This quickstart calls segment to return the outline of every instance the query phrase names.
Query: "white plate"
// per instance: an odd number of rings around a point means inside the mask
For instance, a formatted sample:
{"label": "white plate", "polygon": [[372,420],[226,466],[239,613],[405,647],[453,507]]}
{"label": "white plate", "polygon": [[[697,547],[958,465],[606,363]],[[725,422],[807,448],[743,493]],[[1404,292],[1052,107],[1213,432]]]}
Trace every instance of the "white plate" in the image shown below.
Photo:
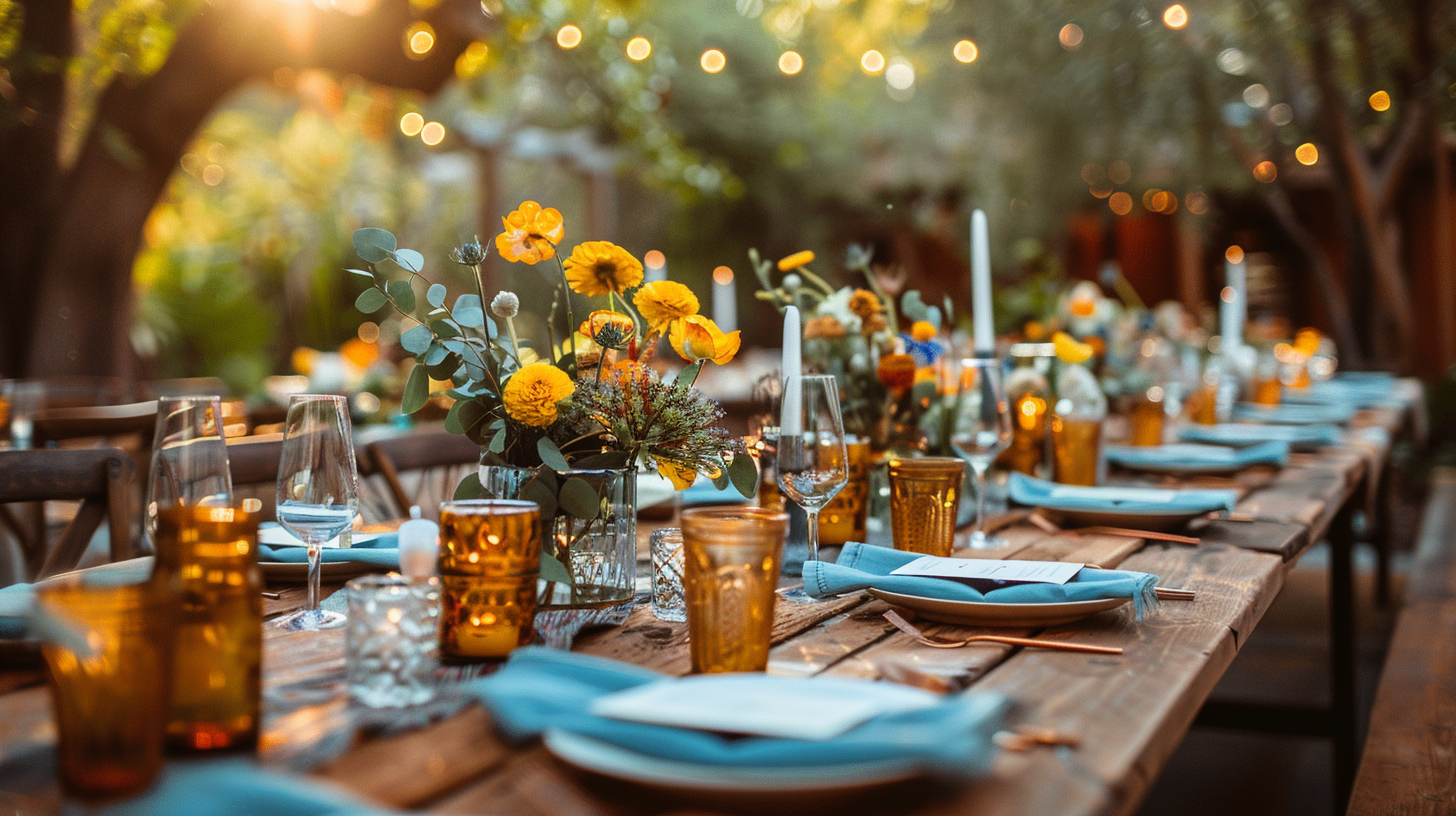
{"label": "white plate", "polygon": [[734,804],[743,807],[756,803],[783,805],[786,797],[815,801],[825,796],[843,797],[919,776],[921,772],[912,764],[902,761],[863,762],[811,767],[777,767],[763,768],[708,766],[645,755],[598,740],[559,729],[549,729],[544,736],[544,746],[559,759],[577,768],[611,778],[639,784],[673,796],[719,806]]}
{"label": "white plate", "polygon": [[1121,598],[1041,604],[1016,604],[943,600],[903,594],[872,588],[866,591],[880,600],[914,610],[918,615],[934,621],[963,625],[1012,627],[1044,627],[1073,622],[1089,615],[1119,607],[1129,602],[1131,598]]}

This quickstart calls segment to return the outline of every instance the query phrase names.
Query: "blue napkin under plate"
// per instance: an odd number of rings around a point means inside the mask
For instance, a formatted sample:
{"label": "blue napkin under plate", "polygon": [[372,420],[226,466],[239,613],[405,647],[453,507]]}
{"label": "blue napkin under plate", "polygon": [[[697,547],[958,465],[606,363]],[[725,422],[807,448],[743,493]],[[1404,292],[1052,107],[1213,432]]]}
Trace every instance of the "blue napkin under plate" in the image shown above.
{"label": "blue napkin under plate", "polygon": [[1256,465],[1271,465],[1282,468],[1288,461],[1289,443],[1281,441],[1271,441],[1242,448],[1217,445],[1186,443],[1151,446],[1111,446],[1106,449],[1106,456],[1109,461],[1127,468],[1139,469],[1144,468],[1160,472],[1206,472],[1212,470],[1230,471]]}
{"label": "blue napkin under plate", "polygon": [[1140,621],[1145,612],[1157,608],[1155,589],[1157,576],[1139,572],[1084,568],[1066,584],[1030,583],[1011,584],[983,592],[966,583],[952,579],[889,574],[894,570],[917,559],[923,555],[854,542],[845,545],[836,563],[806,561],[803,575],[805,591],[815,597],[826,597],[873,588],[907,595],[953,601],[1027,604],[1068,602],[1128,598],[1134,602],[1135,617]]}
{"label": "blue napkin under plate", "polygon": [[990,737],[999,729],[1010,702],[1000,695],[970,692],[947,695],[939,705],[906,713],[877,716],[833,739],[815,742],[755,736],[739,737],[698,730],[615,720],[589,713],[593,700],[611,693],[670,678],[655,671],[614,660],[539,647],[517,649],[497,674],[461,686],[485,705],[506,737],[517,742],[536,737],[551,729],[560,729],[652,757],[707,766],[744,769],[818,768],[855,763],[904,762],[940,776],[963,779],[987,773],[995,751]]}
{"label": "blue napkin under plate", "polygon": [[[322,548],[322,561],[326,563],[339,562],[360,562],[398,569],[399,564],[398,533],[369,534],[374,538],[354,542],[350,548],[326,547]],[[290,563],[307,563],[307,549],[301,542],[296,546],[268,546],[260,542],[258,549],[259,562]],[[270,523],[260,526],[260,529],[279,529],[279,524]]]}
{"label": "blue napkin under plate", "polygon": [[1065,511],[1079,511],[1163,514],[1187,513],[1194,514],[1216,511],[1233,510],[1240,494],[1232,490],[1190,489],[1168,490],[1156,488],[1118,487],[1085,487],[1064,485],[1012,472],[1009,484],[1010,499],[1019,504]]}
{"label": "blue napkin under plate", "polygon": [[1240,403],[1234,407],[1233,418],[1239,421],[1262,422],[1276,424],[1298,425],[1311,424],[1344,424],[1353,417],[1355,410],[1354,406],[1346,404],[1281,404],[1277,406],[1268,406],[1251,403]]}
{"label": "blue napkin under plate", "polygon": [[1334,424],[1286,425],[1266,425],[1254,423],[1224,423],[1216,425],[1188,424],[1179,431],[1179,438],[1184,441],[1199,442],[1237,447],[1253,446],[1272,441],[1286,442],[1292,450],[1311,450],[1340,444],[1343,432]]}

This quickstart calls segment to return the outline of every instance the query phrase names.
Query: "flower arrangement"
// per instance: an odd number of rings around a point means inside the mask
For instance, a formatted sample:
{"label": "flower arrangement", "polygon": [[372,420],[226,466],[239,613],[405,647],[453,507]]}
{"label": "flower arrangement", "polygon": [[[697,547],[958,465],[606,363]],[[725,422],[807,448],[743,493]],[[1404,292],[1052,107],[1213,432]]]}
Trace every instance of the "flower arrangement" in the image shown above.
{"label": "flower arrangement", "polygon": [[[561,258],[565,226],[559,211],[527,200],[506,217],[493,245],[505,260],[535,265],[555,259],[559,278],[548,324],[551,341],[539,350],[519,335],[515,323],[521,304],[514,292],[496,292],[488,302],[481,270],[489,246],[475,241],[452,250],[451,260],[470,272],[475,293],[460,295],[449,305],[445,285],[425,278],[421,253],[399,247],[394,235],[377,227],[356,230],[352,243],[367,268],[349,270],[370,282],[355,303],[362,312],[374,313],[389,307],[415,326],[401,333],[400,345],[416,359],[404,389],[401,412],[416,413],[430,398],[431,381],[446,383],[442,393],[452,401],[444,426],[482,446],[482,464],[534,469],[520,494],[542,505],[544,518],[564,513],[580,519],[595,519],[607,504],[583,479],[560,475],[568,470],[654,468],[682,490],[704,473],[722,490],[730,484],[752,496],[758,477],[752,458],[718,426],[722,408],[693,388],[703,365],[729,363],[739,348],[738,332],[725,333],[698,312],[698,300],[686,286],[669,280],[643,284],[643,265],[627,251],[607,241],[584,241]],[[664,337],[687,364],[675,378],[664,378],[648,365]],[[548,580],[570,582],[570,559],[562,552],[545,552],[541,572]],[[571,294],[607,300],[578,324]],[[456,488],[456,499],[485,496],[478,474],[471,474]],[[556,343],[556,328],[564,328],[565,342]]]}

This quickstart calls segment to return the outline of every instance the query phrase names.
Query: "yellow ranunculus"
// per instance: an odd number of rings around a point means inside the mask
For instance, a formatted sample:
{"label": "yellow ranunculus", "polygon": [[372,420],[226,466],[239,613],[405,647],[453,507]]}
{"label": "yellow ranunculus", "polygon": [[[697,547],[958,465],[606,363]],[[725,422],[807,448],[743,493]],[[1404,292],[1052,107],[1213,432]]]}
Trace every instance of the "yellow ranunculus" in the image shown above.
{"label": "yellow ranunculus", "polygon": [[673,323],[669,336],[670,345],[685,359],[691,361],[705,359],[721,365],[731,361],[739,349],[741,342],[740,331],[724,334],[713,321],[699,315],[690,315]]}
{"label": "yellow ranunculus", "polygon": [[673,322],[699,313],[699,301],[692,291],[682,284],[672,281],[655,281],[642,286],[633,298],[633,302],[642,318],[649,324],[654,331],[663,331]]}
{"label": "yellow ranunculus", "polygon": [[684,490],[690,487],[696,480],[698,473],[695,469],[667,460],[659,459],[657,469],[659,474],[670,480],[676,490]]}
{"label": "yellow ranunculus", "polygon": [[502,257],[509,261],[522,261],[530,265],[555,256],[555,247],[564,237],[564,223],[560,212],[554,208],[542,208],[536,201],[525,201],[515,211],[502,218],[504,229],[495,239],[497,249]]}
{"label": "yellow ranunculus", "polygon": [[551,425],[558,418],[558,403],[574,394],[575,385],[566,373],[551,363],[537,362],[523,367],[510,377],[502,391],[502,399],[507,415],[512,419],[530,426],[543,427]]}
{"label": "yellow ranunculus", "polygon": [[1052,337],[1056,356],[1064,362],[1076,364],[1085,362],[1092,357],[1094,350],[1090,344],[1077,341],[1065,332],[1058,332]]}
{"label": "yellow ranunculus", "polygon": [[602,296],[610,293],[622,294],[643,281],[643,266],[638,260],[625,250],[608,241],[589,241],[578,245],[564,263],[565,275],[572,290],[585,296]]}
{"label": "yellow ranunculus", "polygon": [[938,333],[934,325],[927,321],[922,320],[914,323],[911,329],[911,336],[914,341],[918,343],[926,343],[933,339]]}
{"label": "yellow ranunculus", "polygon": [[782,272],[786,272],[806,265],[810,263],[814,260],[815,256],[813,252],[808,250],[798,252],[794,253],[778,261],[777,268]]}

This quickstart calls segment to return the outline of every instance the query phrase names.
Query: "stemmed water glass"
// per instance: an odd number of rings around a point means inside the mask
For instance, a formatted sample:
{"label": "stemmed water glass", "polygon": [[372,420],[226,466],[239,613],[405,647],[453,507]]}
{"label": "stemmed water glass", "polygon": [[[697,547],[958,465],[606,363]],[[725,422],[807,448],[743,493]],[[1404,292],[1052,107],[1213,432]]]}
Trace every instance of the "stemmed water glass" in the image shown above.
{"label": "stemmed water glass", "polygon": [[277,485],[277,519],[282,527],[306,543],[308,560],[308,591],[306,608],[276,621],[274,625],[287,631],[316,630],[337,627],[344,622],[343,614],[319,609],[322,545],[350,527],[358,509],[358,481],[348,403],[344,396],[299,395],[290,398]]}
{"label": "stemmed water glass", "polygon": [[215,395],[159,399],[144,517],[146,537],[154,542],[158,512],[172,507],[227,506],[232,503],[232,485],[224,433],[220,398]]}
{"label": "stemmed water glass", "polygon": [[[808,560],[819,560],[818,514],[848,483],[848,456],[836,380],[832,375],[788,376],[784,383],[776,463],[779,486],[784,495],[800,506],[808,516]],[[782,594],[790,602],[818,603],[800,588]]]}
{"label": "stemmed water glass", "polygon": [[963,360],[960,388],[954,404],[955,415],[951,439],[952,447],[971,465],[977,502],[976,523],[968,545],[979,550],[1001,547],[1004,543],[984,532],[985,513],[985,473],[1001,451],[1009,447],[1012,435],[1012,422],[1004,386],[1001,363],[998,359],[968,358]]}

